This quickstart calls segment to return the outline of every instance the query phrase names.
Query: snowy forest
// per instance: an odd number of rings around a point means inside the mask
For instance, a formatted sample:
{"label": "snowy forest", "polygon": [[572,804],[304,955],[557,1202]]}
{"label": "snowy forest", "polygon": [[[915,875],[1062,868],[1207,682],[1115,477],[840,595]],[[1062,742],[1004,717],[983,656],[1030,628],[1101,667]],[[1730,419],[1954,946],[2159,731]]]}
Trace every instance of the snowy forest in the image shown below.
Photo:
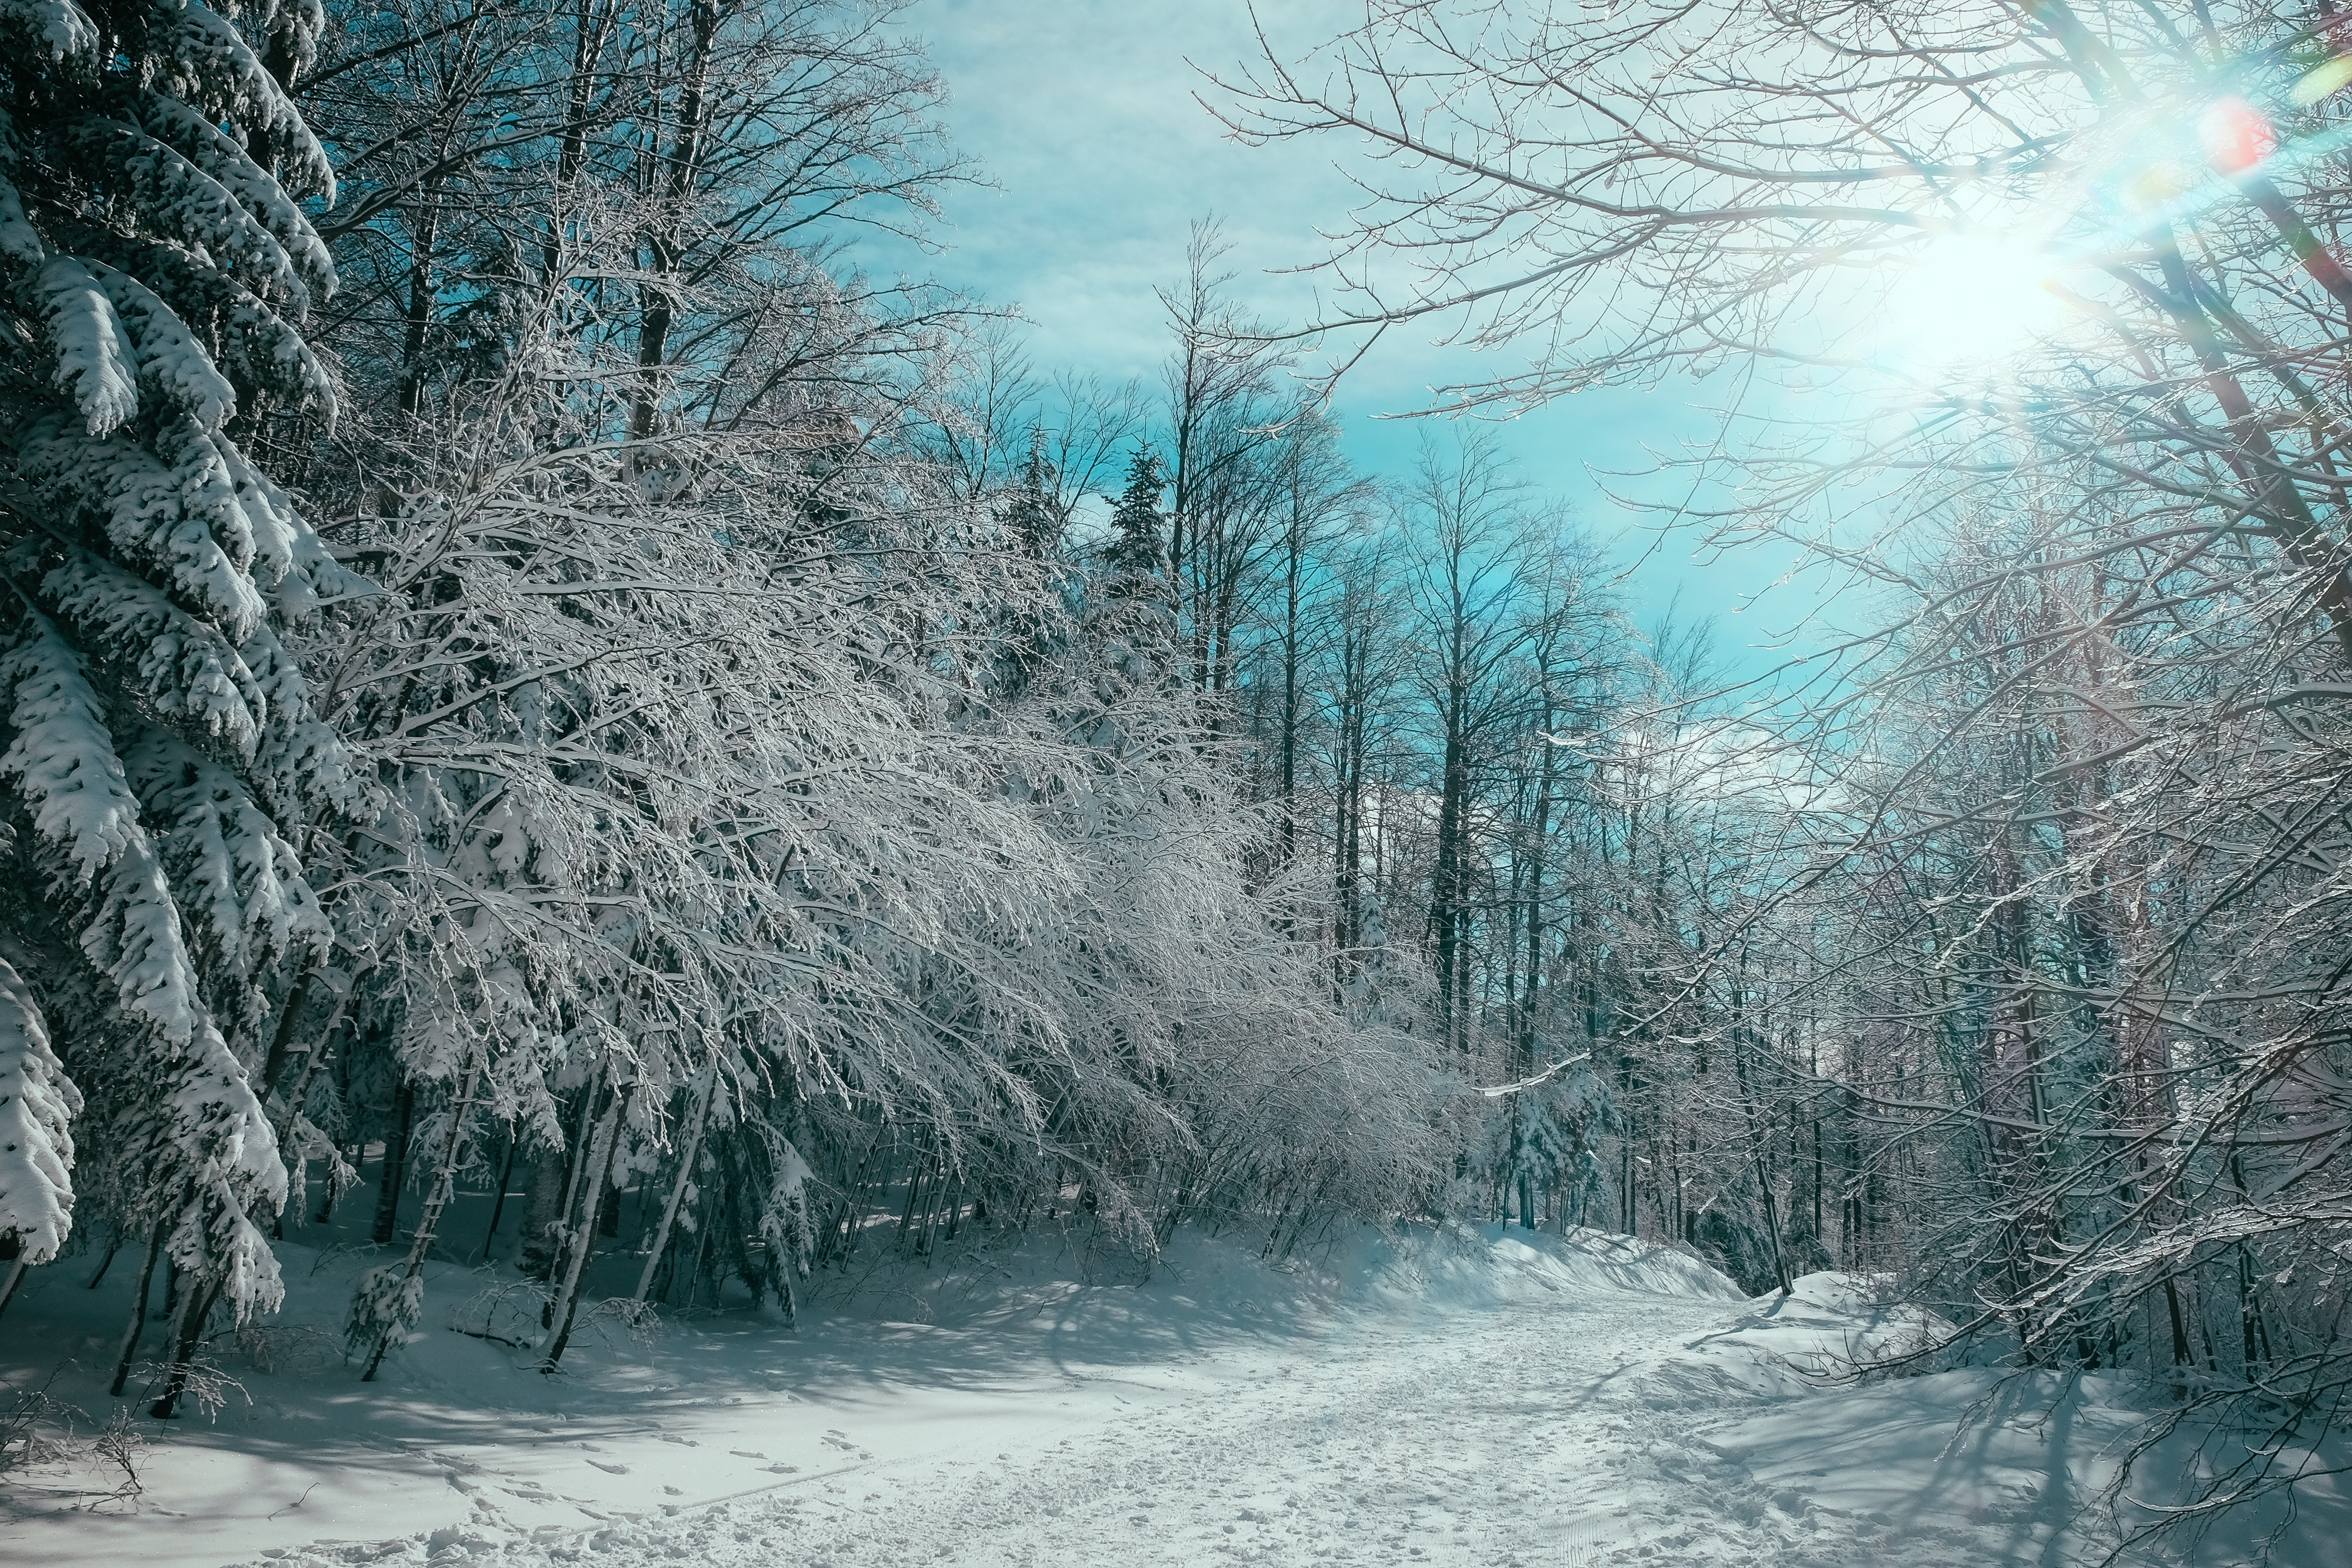
{"label": "snowy forest", "polygon": [[[1318,48],[1204,68],[1202,100],[1243,142],[1312,142],[1360,182],[1358,207],[1322,215],[1321,317],[1259,320],[1211,216],[1165,261],[1163,368],[1132,381],[1034,359],[1017,310],[868,263],[875,237],[933,237],[945,195],[988,174],[960,153],[919,6],[893,0],[0,0],[0,1310],[44,1273],[135,1280],[110,1387],[171,1417],[214,1342],[278,1309],[287,1248],[362,1214],[373,1248],[341,1325],[351,1380],[371,1382],[429,1318],[428,1264],[478,1265],[529,1288],[529,1368],[559,1370],[583,1319],[757,1308],[789,1320],[828,1270],[1059,1225],[1144,1272],[1181,1232],[1233,1236],[1277,1261],[1350,1226],[1455,1223],[1622,1233],[1701,1257],[1755,1295],[1827,1269],[1895,1280],[1971,1353],[2028,1368],[2142,1374],[2168,1422],[2231,1420],[2261,1436],[2201,1494],[2221,1503],[2294,1483],[2352,1387],[2352,20],[2331,5],[2161,0],[1369,0]],[[1616,519],[1527,482],[1489,424],[1588,390],[1699,381],[1728,411],[1713,444],[1624,460],[1687,479],[1675,549],[1764,549],[1821,595],[1761,674],[1625,589]],[[1511,351],[1393,426],[1389,471],[1351,463],[1330,400],[1342,367],[1391,329]]]}

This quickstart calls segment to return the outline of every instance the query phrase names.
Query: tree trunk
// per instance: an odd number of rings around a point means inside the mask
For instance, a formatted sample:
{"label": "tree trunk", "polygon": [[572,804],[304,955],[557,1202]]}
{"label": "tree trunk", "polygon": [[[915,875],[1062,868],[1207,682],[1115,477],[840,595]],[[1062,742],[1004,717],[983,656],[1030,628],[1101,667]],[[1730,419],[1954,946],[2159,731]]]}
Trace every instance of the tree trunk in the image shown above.
{"label": "tree trunk", "polygon": [[[403,1274],[404,1280],[415,1280],[421,1273],[440,1218],[452,1194],[457,1161],[464,1146],[464,1129],[482,1066],[482,1047],[477,1047],[451,1104],[448,1128],[436,1161],[433,1184],[419,1215]],[[379,1335],[361,1381],[372,1382],[389,1347],[393,1331],[389,1326]]]}
{"label": "tree trunk", "polygon": [[577,1155],[577,1140],[571,1156],[557,1149],[540,1149],[533,1154],[527,1175],[526,1203],[512,1261],[526,1277],[543,1280],[552,1277],[560,1249],[554,1232],[564,1214],[563,1197],[569,1164]]}
{"label": "tree trunk", "polygon": [[676,304],[671,291],[684,281],[677,276],[682,261],[679,235],[688,215],[699,173],[701,145],[708,130],[707,81],[724,7],[718,0],[691,0],[688,21],[692,40],[684,71],[675,133],[670,149],[660,216],[648,238],[654,283],[639,325],[639,384],[632,409],[629,430],[632,440],[643,441],[652,435],[658,418],[662,373],[667,363],[667,337],[675,321]]}
{"label": "tree trunk", "polygon": [[193,1358],[205,1324],[225,1282],[219,1278],[189,1281],[182,1293],[182,1309],[163,1391],[150,1408],[150,1415],[160,1420],[172,1418],[178,1400],[186,1388]]}
{"label": "tree trunk", "polygon": [[118,1397],[121,1394],[143,1328],[153,1272],[163,1243],[166,1223],[159,1221],[151,1237],[135,1290],[132,1310],[123,1336],[109,1394]]}
{"label": "tree trunk", "polygon": [[[562,1282],[556,1300],[558,1324],[539,1369],[544,1373],[552,1373],[565,1351],[574,1324],[581,1285],[596,1242],[597,1229],[593,1210],[583,1209],[579,1215]],[[619,1126],[628,1094],[616,1087],[585,1162],[590,1178],[584,1196],[591,1203],[609,1181],[617,1149]]]}
{"label": "tree trunk", "polygon": [[668,1240],[692,1180],[707,1115],[716,1088],[717,1069],[715,1062],[706,1068],[696,1089],[689,1113],[687,1134],[681,1144],[680,1163],[647,1252],[646,1259],[633,1299],[639,1301],[646,1300],[656,1268],[667,1247]]}
{"label": "tree trunk", "polygon": [[415,1103],[415,1087],[404,1076],[396,1096],[392,1126],[388,1131],[380,1172],[380,1189],[372,1237],[378,1246],[392,1243],[395,1233],[399,1197],[404,1180],[409,1140],[412,1130]]}
{"label": "tree trunk", "polygon": [[510,1187],[520,1145],[520,1129],[511,1121],[508,1127],[508,1138],[493,1208],[478,1258],[486,1262],[494,1243]]}
{"label": "tree trunk", "polygon": [[425,349],[436,299],[432,275],[439,215],[438,180],[427,179],[419,189],[419,208],[413,221],[413,240],[407,282],[408,297],[405,306],[401,382],[397,392],[400,413],[413,420],[422,410],[426,375]]}
{"label": "tree trunk", "polygon": [[1457,1052],[1466,1046],[1460,982],[1466,823],[1467,768],[1465,742],[1458,729],[1458,712],[1467,697],[1456,688],[1446,712],[1440,808],[1436,834],[1431,921],[1433,937],[1440,1028],[1447,1047]]}
{"label": "tree trunk", "polygon": [[[517,1266],[530,1278],[552,1281],[563,1259],[566,1231],[586,1163],[591,1130],[604,1107],[604,1070],[601,1067],[581,1096],[576,1123],[566,1146],[561,1151],[542,1150],[536,1163],[522,1236],[518,1239]],[[542,1316],[542,1327],[552,1327],[553,1303],[551,1297]]]}

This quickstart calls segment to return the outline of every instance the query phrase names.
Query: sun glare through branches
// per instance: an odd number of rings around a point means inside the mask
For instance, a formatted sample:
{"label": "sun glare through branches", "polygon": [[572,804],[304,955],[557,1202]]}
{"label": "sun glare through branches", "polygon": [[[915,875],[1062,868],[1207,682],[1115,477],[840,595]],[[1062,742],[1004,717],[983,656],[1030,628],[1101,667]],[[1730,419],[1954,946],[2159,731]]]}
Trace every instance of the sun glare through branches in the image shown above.
{"label": "sun glare through branches", "polygon": [[1913,374],[1980,365],[2030,350],[2038,339],[2064,318],[2064,307],[2051,287],[2054,275],[2053,258],[2043,247],[2004,236],[1966,233],[1932,237],[1907,257],[1878,317],[1878,360]]}

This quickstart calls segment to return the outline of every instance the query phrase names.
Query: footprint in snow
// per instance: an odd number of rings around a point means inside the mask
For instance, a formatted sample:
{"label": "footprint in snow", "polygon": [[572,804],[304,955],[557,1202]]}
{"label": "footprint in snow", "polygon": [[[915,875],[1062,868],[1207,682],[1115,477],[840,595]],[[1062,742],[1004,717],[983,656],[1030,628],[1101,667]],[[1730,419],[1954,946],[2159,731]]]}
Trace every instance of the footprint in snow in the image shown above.
{"label": "footprint in snow", "polygon": [[768,1458],[764,1454],[751,1451],[739,1450],[730,1450],[730,1456],[735,1457],[764,1460]]}
{"label": "footprint in snow", "polygon": [[626,1465],[610,1464],[592,1459],[588,1461],[593,1468],[609,1474],[625,1475],[629,1473],[629,1468]]}

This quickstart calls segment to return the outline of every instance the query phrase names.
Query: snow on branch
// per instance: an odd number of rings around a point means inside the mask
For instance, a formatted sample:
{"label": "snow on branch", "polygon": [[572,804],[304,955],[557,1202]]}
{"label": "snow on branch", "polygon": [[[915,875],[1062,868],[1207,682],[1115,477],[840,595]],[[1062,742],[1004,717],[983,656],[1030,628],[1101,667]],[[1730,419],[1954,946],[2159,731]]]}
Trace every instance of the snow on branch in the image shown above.
{"label": "snow on branch", "polygon": [[37,1265],[53,1259],[71,1227],[74,1199],[70,1173],[75,1156],[69,1124],[82,1109],[81,1098],[50,1046],[42,1014],[18,972],[0,957],[0,1234],[17,1237],[26,1261]]}
{"label": "snow on branch", "polygon": [[123,437],[94,438],[75,421],[53,416],[35,420],[18,442],[17,470],[60,509],[93,510],[122,556],[164,577],[187,607],[216,622],[233,640],[241,640],[264,620],[268,607],[247,573],[256,547],[255,531],[221,450],[190,420],[167,425],[145,446]]}
{"label": "snow on branch", "polygon": [[110,256],[172,302],[184,317],[213,338],[213,360],[247,398],[265,394],[294,410],[315,412],[331,425],[338,408],[332,381],[301,333],[262,299],[202,257],[167,242],[139,244],[121,242]]}
{"label": "snow on branch", "polygon": [[299,195],[317,195],[331,205],[335,195],[335,178],[326,154],[301,114],[230,22],[199,4],[191,4],[180,12],[178,30],[161,46],[167,50],[157,86],[213,121],[229,122],[261,138],[284,168],[292,174],[291,188]]}
{"label": "snow on branch", "polygon": [[89,268],[77,258],[59,255],[42,267],[33,283],[56,362],[51,384],[73,399],[89,434],[101,437],[131,419],[139,410],[135,352],[109,297]]}
{"label": "snow on branch", "polygon": [[[0,255],[27,266],[38,266],[48,253],[37,233],[27,219],[19,190],[4,174],[0,174]],[[5,120],[0,120],[0,137],[5,137],[6,128]]]}
{"label": "snow on branch", "polygon": [[0,756],[0,779],[16,778],[31,809],[34,830],[60,847],[86,880],[121,854],[139,832],[138,805],[111,741],[102,705],[84,675],[79,656],[51,623],[37,614],[26,615],[27,632],[0,661],[0,693],[6,697],[11,743]]}
{"label": "snow on branch", "polygon": [[222,183],[172,147],[140,130],[119,121],[92,117],[69,127],[65,141],[89,176],[134,205],[151,230],[210,257],[257,294],[288,302],[298,314],[310,304],[310,288],[280,240]]}
{"label": "snow on branch", "polygon": [[140,125],[147,133],[174,149],[215,180],[276,238],[306,285],[321,300],[331,296],[338,281],[331,256],[308,218],[276,177],[249,158],[243,150],[184,102],[152,95],[140,103],[136,111]]}
{"label": "snow on branch", "polygon": [[1482,1097],[1494,1099],[1528,1090],[1539,1087],[1568,1068],[1590,1060],[1590,1052],[1580,1053],[1556,1062],[1534,1076],[1508,1084],[1479,1088],[1477,1091]]}
{"label": "snow on branch", "polygon": [[141,389],[184,413],[206,431],[215,431],[236,411],[236,393],[194,331],[173,308],[138,279],[101,262],[87,262],[89,273],[104,292],[134,346]]}
{"label": "snow on branch", "polygon": [[125,767],[155,827],[177,899],[194,917],[212,966],[239,977],[253,977],[299,946],[317,957],[332,939],[332,931],[299,868],[294,850],[236,772],[194,751],[169,732],[150,729],[124,752]]}
{"label": "snow on branch", "polygon": [[0,23],[46,47],[51,57],[60,61],[95,56],[102,40],[98,26],[74,0],[0,0]]}
{"label": "snow on branch", "polygon": [[183,611],[158,589],[89,552],[74,549],[40,584],[49,606],[89,644],[107,648],[135,674],[152,708],[190,734],[244,757],[252,755],[267,716],[267,700],[239,653],[216,629]]}

